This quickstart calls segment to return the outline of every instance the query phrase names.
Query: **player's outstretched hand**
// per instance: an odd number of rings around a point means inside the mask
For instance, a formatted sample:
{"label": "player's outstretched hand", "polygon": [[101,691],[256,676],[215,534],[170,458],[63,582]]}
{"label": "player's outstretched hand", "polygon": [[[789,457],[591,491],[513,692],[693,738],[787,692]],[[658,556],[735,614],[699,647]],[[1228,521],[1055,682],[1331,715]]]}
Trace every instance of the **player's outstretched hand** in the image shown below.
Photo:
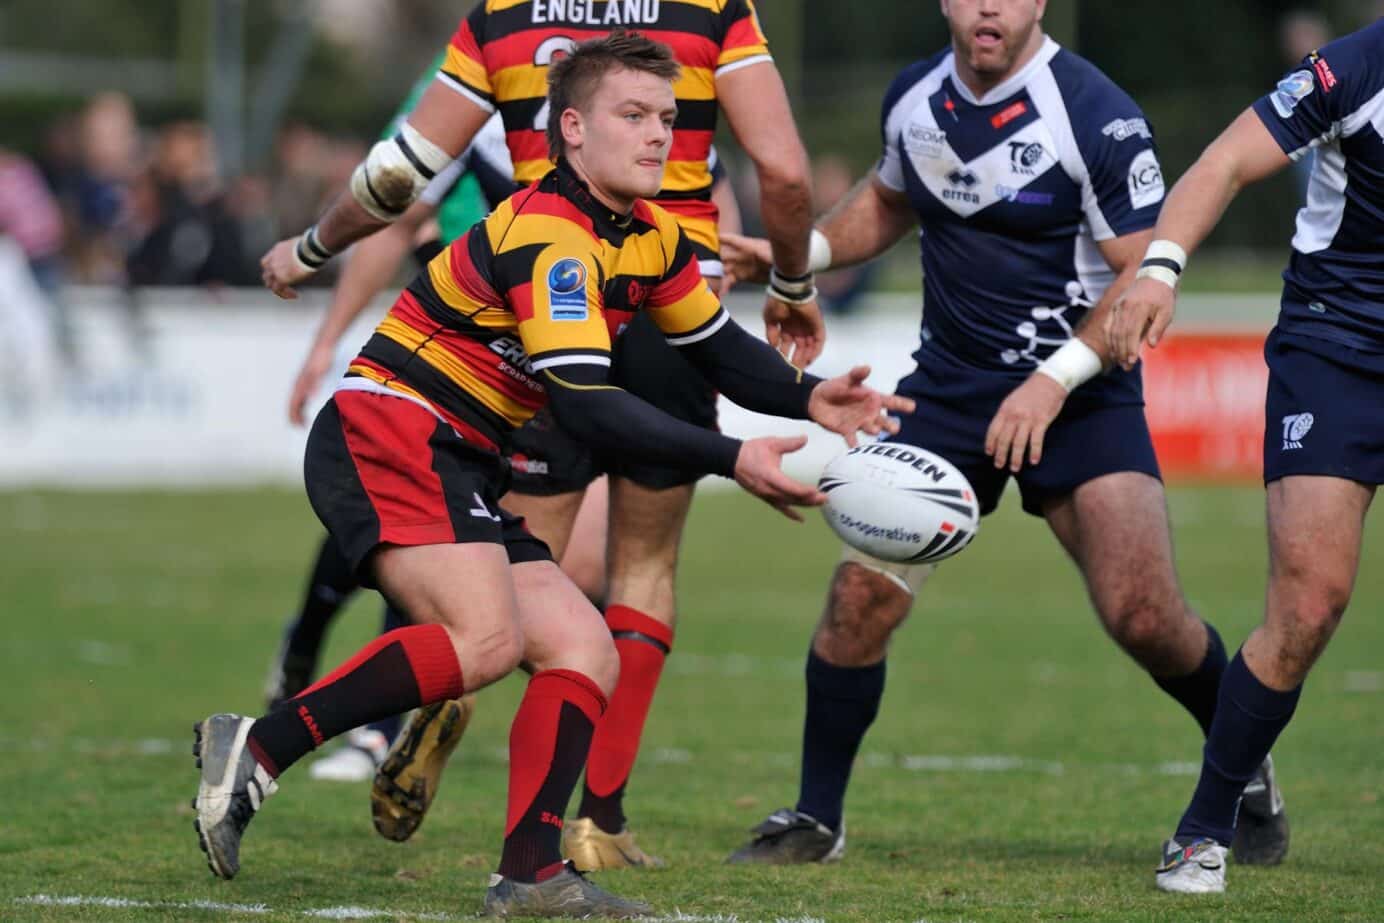
{"label": "player's outstretched hand", "polygon": [[332,348],[321,344],[314,344],[296,378],[291,391],[288,407],[289,422],[302,427],[306,422],[304,410],[307,402],[316,391],[322,380],[330,369],[334,360],[334,352]]}
{"label": "player's outstretched hand", "polygon": [[720,235],[720,256],[724,272],[719,293],[723,298],[736,283],[741,281],[767,284],[772,263],[772,252],[770,242],[766,239],[725,232]]}
{"label": "player's outstretched hand", "polygon": [[262,258],[260,262],[263,284],[282,299],[297,299],[297,294],[293,287],[309,277],[312,273],[305,271],[296,258],[295,251],[298,238],[294,237],[277,242]]}
{"label": "player's outstretched hand", "polygon": [[1150,347],[1156,348],[1173,319],[1175,308],[1176,292],[1165,283],[1151,278],[1143,278],[1135,281],[1116,301],[1106,321],[1106,337],[1114,361],[1128,371],[1138,360],[1142,343],[1146,341]]}
{"label": "player's outstretched hand", "polygon": [[786,303],[770,295],[766,299],[763,312],[766,340],[797,368],[804,369],[822,353],[826,338],[825,324],[819,307],[816,301],[801,303]]}
{"label": "player's outstretched hand", "polygon": [[825,429],[842,435],[849,446],[854,447],[857,443],[857,432],[877,435],[883,432],[896,435],[899,430],[899,420],[885,414],[894,413],[912,413],[916,403],[909,398],[881,393],[863,384],[870,372],[870,367],[862,364],[835,378],[825,380],[815,387],[810,396],[808,410],[810,418]]}
{"label": "player's outstretched hand", "polygon": [[790,477],[781,470],[781,460],[785,454],[801,449],[806,443],[806,436],[790,437],[762,437],[748,440],[742,443],[735,466],[735,480],[747,491],[760,498],[792,520],[802,522],[802,516],[792,507],[799,506],[820,506],[826,501],[826,495],[814,487],[800,482]]}
{"label": "player's outstretched hand", "polygon": [[986,433],[985,452],[993,457],[995,468],[1007,468],[1016,473],[1023,467],[1026,453],[1029,464],[1036,465],[1041,461],[1044,437],[1048,428],[1061,410],[1068,393],[1063,386],[1046,374],[1035,373],[1031,375],[1002,402]]}

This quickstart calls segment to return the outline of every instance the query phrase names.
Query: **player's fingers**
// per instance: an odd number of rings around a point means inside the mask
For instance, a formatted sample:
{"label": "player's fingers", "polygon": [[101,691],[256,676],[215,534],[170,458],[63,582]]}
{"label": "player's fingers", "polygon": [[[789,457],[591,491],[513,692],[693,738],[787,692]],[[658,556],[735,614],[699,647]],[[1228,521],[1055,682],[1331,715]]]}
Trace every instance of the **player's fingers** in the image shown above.
{"label": "player's fingers", "polygon": [[1147,339],[1150,347],[1157,347],[1172,320],[1173,310],[1166,308],[1160,308],[1152,319]]}
{"label": "player's fingers", "polygon": [[883,401],[883,405],[886,410],[899,413],[910,414],[914,412],[916,408],[916,403],[913,399],[897,395],[885,395]]}
{"label": "player's fingers", "polygon": [[1003,405],[1000,410],[991,421],[986,432],[984,442],[984,451],[987,456],[997,459],[997,453],[1001,432],[1007,424],[1007,414]]}
{"label": "player's fingers", "polygon": [[900,432],[901,426],[901,421],[895,417],[889,416],[883,416],[881,419],[881,429],[885,432],[891,435],[896,435]]}
{"label": "player's fingers", "polygon": [[1043,444],[1047,426],[1043,424],[1035,424],[1035,425],[1029,437],[1029,461],[1030,465],[1036,465],[1040,463],[1042,456]]}
{"label": "player's fingers", "polygon": [[1026,421],[1020,421],[1017,427],[1009,446],[1009,467],[1012,472],[1016,473],[1020,471],[1022,467],[1024,455],[1028,442],[1030,427]]}
{"label": "player's fingers", "polygon": [[805,522],[802,516],[796,509],[790,505],[781,502],[769,504],[783,515],[793,521],[800,523]]}

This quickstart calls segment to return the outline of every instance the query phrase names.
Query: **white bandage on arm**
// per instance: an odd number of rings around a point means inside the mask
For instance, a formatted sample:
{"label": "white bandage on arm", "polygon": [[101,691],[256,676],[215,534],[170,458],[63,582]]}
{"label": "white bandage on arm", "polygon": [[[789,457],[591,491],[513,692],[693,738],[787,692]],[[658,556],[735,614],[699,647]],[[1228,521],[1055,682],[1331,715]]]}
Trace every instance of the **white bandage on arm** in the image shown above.
{"label": "white bandage on arm", "polygon": [[1187,262],[1187,255],[1184,248],[1175,242],[1159,239],[1151,243],[1136,275],[1136,279],[1151,278],[1163,283],[1175,290]]}
{"label": "white bandage on arm", "polygon": [[832,265],[832,250],[829,240],[823,232],[815,227],[811,231],[809,244],[808,271],[813,273],[827,270]]}
{"label": "white bandage on arm", "polygon": [[398,218],[418,197],[431,180],[451,163],[454,158],[425,138],[405,120],[398,134],[375,144],[365,159],[352,174],[350,185],[353,196],[363,209],[378,220],[391,222]]}
{"label": "white bandage on arm", "polygon": [[914,597],[936,568],[935,564],[913,564],[889,562],[868,555],[848,545],[843,545],[841,563],[853,563],[882,575]]}
{"label": "white bandage on arm", "polygon": [[1049,377],[1061,385],[1069,393],[1077,387],[1098,375],[1102,371],[1103,365],[1101,358],[1097,352],[1077,337],[1073,337],[1038,365],[1036,371]]}

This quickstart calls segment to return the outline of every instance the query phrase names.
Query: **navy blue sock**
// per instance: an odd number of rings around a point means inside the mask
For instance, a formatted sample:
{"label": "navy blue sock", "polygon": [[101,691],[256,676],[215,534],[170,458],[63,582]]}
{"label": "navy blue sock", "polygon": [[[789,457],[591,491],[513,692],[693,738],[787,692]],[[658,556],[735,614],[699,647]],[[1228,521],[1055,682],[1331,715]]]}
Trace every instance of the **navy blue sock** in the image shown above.
{"label": "navy blue sock", "polygon": [[809,650],[806,668],[807,702],[803,742],[802,772],[797,810],[810,815],[834,830],[840,828],[845,794],[852,766],[864,735],[877,715],[884,688],[886,672],[885,661],[867,667],[844,667],[832,665]]}
{"label": "navy blue sock", "polygon": [[1216,712],[1220,684],[1228,661],[1222,640],[1215,628],[1208,623],[1204,623],[1208,634],[1208,645],[1203,661],[1192,673],[1178,677],[1152,677],[1157,685],[1189,711],[1201,727],[1203,735],[1209,735]]}
{"label": "navy blue sock", "polygon": [[1193,798],[1177,829],[1176,836],[1179,840],[1210,836],[1226,847],[1231,844],[1240,800],[1245,786],[1271,749],[1276,739],[1292,717],[1301,693],[1301,686],[1285,693],[1268,688],[1255,677],[1244,662],[1241,651],[1237,653],[1222,677],[1217,711],[1205,745],[1202,770]]}
{"label": "navy blue sock", "polygon": [[[384,634],[395,629],[405,627],[411,624],[409,618],[392,604],[386,600],[380,633]],[[402,715],[395,715],[370,723],[367,728],[379,731],[391,742],[395,739],[402,727]]]}

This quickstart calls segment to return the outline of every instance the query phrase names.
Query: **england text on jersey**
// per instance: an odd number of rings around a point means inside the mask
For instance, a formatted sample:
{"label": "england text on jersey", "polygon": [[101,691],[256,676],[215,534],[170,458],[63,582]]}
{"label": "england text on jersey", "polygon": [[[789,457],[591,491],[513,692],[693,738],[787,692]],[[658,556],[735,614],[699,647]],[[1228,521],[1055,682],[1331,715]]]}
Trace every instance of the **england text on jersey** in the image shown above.
{"label": "england text on jersey", "polygon": [[757,21],[752,0],[484,0],[463,20],[452,38],[438,78],[485,108],[501,111],[518,182],[530,183],[550,169],[547,151],[546,67],[578,42],[604,34],[614,25],[625,25],[669,46],[683,69],[674,88],[679,111],[659,204],[675,214],[694,241],[714,253],[716,249],[716,210],[709,200],[711,184],[708,157],[717,118],[715,77],[729,70],[768,59],[767,43]]}
{"label": "england text on jersey", "polygon": [[539,371],[568,363],[609,364],[612,340],[637,310],[647,310],[672,343],[692,342],[713,332],[727,317],[701,276],[691,243],[672,215],[655,205],[639,200],[630,216],[616,216],[597,202],[564,163],[538,182],[512,196],[436,257],[402,294],[352,365],[343,387],[379,390],[423,402],[466,438],[491,449],[503,446],[507,432],[527,421],[548,400]]}

